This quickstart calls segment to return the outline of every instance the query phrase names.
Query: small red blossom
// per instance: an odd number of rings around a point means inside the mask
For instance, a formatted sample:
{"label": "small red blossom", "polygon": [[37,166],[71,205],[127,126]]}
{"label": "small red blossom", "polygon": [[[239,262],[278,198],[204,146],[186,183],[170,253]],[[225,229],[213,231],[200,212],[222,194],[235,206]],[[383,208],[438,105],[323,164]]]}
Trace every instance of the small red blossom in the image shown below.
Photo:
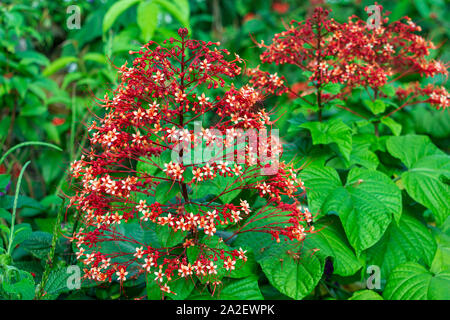
{"label": "small red blossom", "polygon": [[254,20],[259,18],[259,16],[254,13],[250,12],[251,13],[248,13],[244,16],[242,20],[242,24],[244,24],[249,21]]}
{"label": "small red blossom", "polygon": [[60,118],[56,117],[52,120],[52,124],[56,126],[59,126],[65,123],[66,121],[66,119],[64,118]]}
{"label": "small red blossom", "polygon": [[289,3],[284,2],[280,2],[276,1],[272,3],[272,10],[278,13],[279,14],[284,14],[289,11],[289,7],[290,7]]}
{"label": "small red blossom", "polygon": [[13,177],[18,178],[22,169],[22,165],[16,162],[13,163],[15,164],[13,164],[11,172]]}

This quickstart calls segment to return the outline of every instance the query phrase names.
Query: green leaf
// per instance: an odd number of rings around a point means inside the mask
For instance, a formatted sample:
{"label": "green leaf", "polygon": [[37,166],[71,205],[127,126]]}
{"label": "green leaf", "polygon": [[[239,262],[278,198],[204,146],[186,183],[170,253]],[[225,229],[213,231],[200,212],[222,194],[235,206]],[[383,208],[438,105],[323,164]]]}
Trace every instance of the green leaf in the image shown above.
{"label": "green leaf", "polygon": [[88,52],[83,56],[83,60],[86,61],[91,61],[96,62],[100,64],[107,64],[108,62],[108,61],[105,57],[105,55],[100,53],[94,52]]}
{"label": "green leaf", "polygon": [[432,229],[437,245],[437,250],[432,262],[430,271],[435,273],[444,270],[450,266],[450,217],[445,220],[447,221],[441,226],[441,229],[434,228]]}
{"label": "green leaf", "polygon": [[312,212],[318,213],[318,218],[325,215],[328,213],[321,210],[327,198],[331,198],[333,191],[342,185],[339,176],[334,168],[322,166],[310,166],[300,172],[300,177],[308,189],[307,199],[310,210]]}
{"label": "green leaf", "polygon": [[16,76],[16,77],[11,78],[11,84],[14,89],[16,89],[22,99],[25,97],[26,92],[28,88],[28,84],[25,78],[19,77]]}
{"label": "green leaf", "polygon": [[334,94],[334,95],[339,93],[341,90],[341,84],[335,83],[328,83],[322,87],[322,89],[324,92]]}
{"label": "green leaf", "polygon": [[[143,229],[144,224],[141,225],[140,221],[129,221],[127,223],[123,223],[113,228],[117,240],[112,241],[107,237],[105,242],[99,237],[98,250],[105,254],[112,254],[118,252],[125,254],[135,253],[137,247],[141,247],[137,243],[144,243],[155,248],[159,248],[160,244],[155,231],[151,229]],[[114,257],[112,262],[122,263],[129,260],[126,255],[115,258]],[[123,241],[120,236],[124,236],[135,241]]]}
{"label": "green leaf", "polygon": [[386,299],[395,300],[450,300],[450,292],[448,289],[450,286],[450,269],[434,274],[421,265],[415,262],[407,262],[395,268],[390,275],[383,293],[383,297]]}
{"label": "green leaf", "polygon": [[391,155],[395,157],[400,159],[409,169],[420,159],[426,156],[435,155],[441,155],[445,153],[440,150],[433,144],[428,136],[420,135],[404,135],[406,136],[394,137],[389,137],[386,142],[387,149]]}
{"label": "green leaf", "polygon": [[372,113],[376,115],[385,111],[386,107],[386,105],[384,101],[378,99],[374,101],[369,100],[365,100],[363,101],[366,106],[372,111]]}
{"label": "green leaf", "polygon": [[[274,216],[268,217],[264,219],[257,219],[258,215],[261,217],[260,212],[256,211],[248,219],[253,221],[249,223],[242,229],[242,233],[238,234],[236,238],[233,242],[233,246],[237,248],[241,247],[246,250],[251,250],[253,253],[257,262],[261,264],[264,260],[271,259],[274,257],[278,257],[284,254],[289,250],[293,250],[298,251],[298,243],[287,241],[283,241],[283,235],[280,239],[280,243],[277,243],[269,233],[257,232],[252,232],[251,229],[266,226],[272,223],[280,225],[287,225],[282,222],[286,222],[289,217],[285,216],[291,212],[282,212]],[[265,214],[269,214],[272,209],[268,209]]]}
{"label": "green leaf", "polygon": [[398,221],[401,215],[402,204],[400,191],[394,183],[384,174],[378,171],[355,168],[350,169],[345,188],[339,184],[336,171],[331,168],[323,168],[316,166],[311,166],[302,171],[302,178],[306,187],[312,191],[308,193],[308,202],[312,210],[319,210],[320,214],[338,213],[350,244],[355,248],[357,254],[375,244],[385,232],[393,217]]}
{"label": "green leaf", "polygon": [[30,225],[26,223],[22,223],[22,224],[17,225],[16,224],[14,233],[13,242],[10,248],[14,248],[26,240],[31,236],[32,232],[31,226]]}
{"label": "green leaf", "polygon": [[194,279],[188,278],[182,278],[180,277],[179,279],[169,282],[170,290],[175,293],[177,294],[167,293],[164,294],[174,300],[184,300],[190,295],[193,290],[195,286],[195,282]]}
{"label": "green leaf", "polygon": [[357,164],[362,166],[368,169],[377,169],[379,162],[377,155],[369,149],[370,144],[354,144],[350,156],[350,161],[349,165],[351,166]]}
{"label": "green leaf", "polygon": [[[2,139],[6,139],[6,137],[8,133],[9,127],[10,122],[11,124],[11,116],[2,116],[2,118],[0,121],[0,140],[5,141]],[[2,96],[2,93],[0,89],[0,96]]]}
{"label": "green leaf", "polygon": [[35,293],[35,285],[33,276],[29,273],[21,270],[19,270],[13,267],[7,267],[9,268],[16,269],[9,272],[13,274],[14,272],[15,276],[11,277],[7,280],[2,282],[0,289],[7,293],[10,297],[11,300],[18,300],[16,299],[25,300],[33,300]]}
{"label": "green leaf", "polygon": [[42,275],[43,275],[44,269],[43,264],[38,260],[23,260],[21,261],[14,261],[14,266],[20,270],[35,274],[34,278],[37,279],[41,279]]}
{"label": "green leaf", "polygon": [[150,176],[155,174],[155,173],[158,169],[157,165],[151,163],[151,160],[149,160],[143,157],[141,157],[141,160],[137,162],[137,169],[138,173],[144,173]]}
{"label": "green leaf", "polygon": [[[5,226],[7,225],[1,224],[0,225],[0,231],[3,231],[4,234],[8,239],[10,235],[10,231],[9,227]],[[1,254],[0,257],[2,256]]]}
{"label": "green leaf", "polygon": [[215,195],[219,193],[219,187],[215,182],[211,181],[204,181],[199,183],[193,187],[193,198],[196,199],[200,199],[205,197],[210,194]]}
{"label": "green leaf", "polygon": [[444,270],[450,266],[450,244],[449,246],[448,242],[446,246],[443,245],[439,245],[436,251],[436,253],[433,259],[430,270],[432,272],[439,272]]}
{"label": "green leaf", "polygon": [[42,100],[42,102],[46,103],[47,99],[47,95],[43,88],[42,88],[41,84],[37,83],[30,83],[28,87],[29,91],[35,95],[37,97]]}
{"label": "green leaf", "polygon": [[433,137],[440,138],[447,138],[450,134],[450,112],[447,110],[443,112],[438,112],[433,108],[423,105],[424,106],[418,105],[410,112],[413,118],[414,131],[418,133],[426,134]]}
{"label": "green leaf", "polygon": [[115,2],[108,10],[103,19],[103,26],[102,28],[104,33],[110,29],[113,25],[116,20],[122,13],[135,4],[141,1],[142,0],[122,0]]}
{"label": "green leaf", "polygon": [[382,118],[381,121],[381,123],[387,126],[395,136],[399,136],[401,132],[402,128],[402,125],[398,123],[394,120],[391,118]]}
{"label": "green leaf", "polygon": [[43,232],[51,233],[53,232],[56,221],[56,219],[55,217],[51,217],[49,218],[35,218],[34,220],[40,231],[45,231]]}
{"label": "green leaf", "polygon": [[194,177],[192,172],[193,171],[188,169],[184,171],[182,177],[183,175],[183,181],[187,183],[191,181],[192,181],[193,177]]}
{"label": "green leaf", "polygon": [[162,292],[156,281],[155,282],[153,273],[147,273],[146,276],[146,285],[147,299],[150,300],[161,300],[162,298]]}
{"label": "green leaf", "polygon": [[[241,247],[246,250],[251,250],[255,256],[255,260],[260,264],[265,260],[282,255],[290,249],[298,249],[293,245],[287,242],[282,242],[278,243],[271,238],[273,237],[269,234],[260,232],[244,232],[246,233],[239,234],[233,244],[236,248]],[[256,226],[258,224],[252,224],[248,227]]]}
{"label": "green leaf", "polygon": [[53,236],[49,233],[40,231],[35,231],[30,235],[28,239],[23,242],[22,246],[25,250],[29,252],[34,256],[40,259],[45,259],[49,253],[52,241]]}
{"label": "green leaf", "polygon": [[286,254],[268,259],[262,261],[261,266],[265,274],[272,285],[282,293],[294,299],[299,300],[307,296],[316,286],[322,276],[324,266],[316,255],[309,252],[303,252],[301,255],[299,260],[295,260]]}
{"label": "green leaf", "polygon": [[155,194],[156,201],[162,204],[165,204],[170,200],[180,193],[180,188],[179,184],[175,182],[163,181],[156,187]]}
{"label": "green leaf", "polygon": [[[238,183],[234,183],[236,179],[235,177],[228,177],[218,176],[214,181],[217,187],[218,193],[220,193],[225,192],[219,197],[224,204],[232,203],[231,202],[232,200],[238,196],[241,191],[241,190]],[[232,190],[236,188],[239,188],[235,190]]]}
{"label": "green leaf", "polygon": [[48,278],[45,288],[46,295],[43,297],[46,299],[56,299],[60,294],[71,291],[70,290],[67,285],[67,281],[71,273],[67,273],[67,267],[62,267],[51,271]]}
{"label": "green leaf", "polygon": [[35,63],[44,66],[48,66],[49,62],[48,58],[44,55],[36,51],[20,51],[16,53],[16,56],[22,59],[20,63],[23,64]]}
{"label": "green leaf", "polygon": [[310,122],[300,125],[300,127],[308,129],[311,133],[312,139],[314,145],[319,144],[327,144],[336,143],[339,150],[345,159],[348,161],[350,157],[350,153],[352,149],[352,132],[351,128],[346,125],[341,119],[334,119],[327,122]]}
{"label": "green leaf", "polygon": [[69,84],[73,82],[77,82],[75,83],[78,84],[80,80],[84,78],[85,75],[81,72],[72,72],[65,75],[65,76],[61,86],[62,89],[66,90]]}
{"label": "green leaf", "polygon": [[422,158],[411,168],[401,176],[404,185],[409,195],[415,200],[431,210],[439,226],[450,214],[450,206],[447,204],[450,197],[450,188],[448,182],[448,177],[450,177],[450,157],[446,155],[436,155]]}
{"label": "green leaf", "polygon": [[262,295],[258,285],[257,277],[250,277],[238,280],[225,279],[223,282],[223,287],[218,286],[214,289],[214,293],[212,296],[207,290],[203,290],[203,292],[197,292],[192,295],[188,297],[188,300],[263,300],[264,298]]}
{"label": "green leaf", "polygon": [[394,96],[396,91],[394,87],[392,86],[393,85],[387,84],[382,87],[381,86],[381,91],[386,95],[389,97],[393,97]]}
{"label": "green leaf", "polygon": [[391,223],[391,224],[381,240],[374,246],[368,249],[367,254],[368,264],[373,264],[381,267],[381,275],[383,279],[387,279],[392,270],[398,265],[407,262],[417,262],[421,261],[430,266],[436,251],[436,243],[428,229],[418,220],[404,213],[401,218],[398,225]]}
{"label": "green leaf", "polygon": [[141,2],[137,8],[137,22],[141,30],[141,34],[143,41],[147,42],[152,39],[154,33],[157,25],[158,20],[158,16],[159,6],[152,2]]}
{"label": "green leaf", "polygon": [[246,253],[247,259],[246,263],[241,260],[237,260],[235,270],[232,270],[231,273],[227,274],[228,277],[233,278],[243,278],[254,275],[257,273],[257,268],[258,266],[254,255],[252,251],[247,251]]}
{"label": "green leaf", "polygon": [[317,100],[315,94],[310,94],[300,98],[293,100],[293,104],[296,110],[289,116],[289,120],[286,121],[291,124],[290,128],[288,130],[292,131],[297,130],[296,126],[301,124],[307,122],[307,120],[304,113],[308,114],[308,111],[312,111],[316,112],[318,109]]}
{"label": "green leaf", "polygon": [[184,231],[179,230],[175,232],[173,229],[166,225],[165,226],[157,225],[155,228],[156,234],[158,238],[159,242],[162,247],[171,247],[181,243],[187,234],[187,232],[182,232]]}
{"label": "green leaf", "polygon": [[255,276],[233,281],[228,281],[224,283],[224,287],[219,292],[217,298],[221,300],[264,300],[258,285],[257,277]]}
{"label": "green leaf", "polygon": [[438,225],[442,224],[450,214],[450,206],[448,206],[448,200],[450,197],[450,188],[447,181],[450,176],[450,157],[446,155],[433,144],[427,136],[407,135],[409,136],[391,137],[387,140],[387,149],[393,156],[398,158],[407,166],[408,170],[401,175],[402,181],[408,194],[415,200],[431,210],[436,219]]}
{"label": "green leaf", "polygon": [[353,295],[347,300],[383,300],[383,299],[379,294],[374,291],[370,290],[361,290],[353,293]]}
{"label": "green leaf", "polygon": [[10,225],[11,223],[11,218],[12,220],[11,213],[3,208],[0,208],[0,218],[5,219]]}
{"label": "green leaf", "polygon": [[28,105],[24,105],[26,106],[21,109],[20,115],[24,117],[35,117],[40,116],[46,113],[47,111],[47,107],[45,106],[38,106],[30,104]]}
{"label": "green leaf", "polygon": [[311,234],[310,236],[306,238],[305,242],[308,246],[319,250],[316,254],[325,257],[332,257],[333,259],[334,274],[345,276],[349,276],[355,274],[362,266],[355,255],[347,240],[343,229],[339,220],[335,217],[330,216],[322,219],[315,223],[315,229],[320,230],[319,232]]}
{"label": "green leaf", "polygon": [[42,124],[43,129],[46,131],[49,140],[56,143],[56,144],[60,144],[61,140],[60,139],[58,130],[56,126],[49,122]]}
{"label": "green leaf", "polygon": [[171,1],[163,0],[153,0],[153,2],[159,5],[163,8],[182,24],[185,27],[189,29],[189,20],[190,12],[189,1],[187,0],[175,0]]}
{"label": "green leaf", "polygon": [[349,240],[358,253],[365,249],[370,247],[380,239],[391,221],[393,216],[397,221],[400,219],[402,209],[401,192],[393,182],[383,173],[376,171],[354,168],[349,173],[345,190],[342,194],[347,196],[341,210],[339,200],[329,203],[328,210],[333,210],[338,212]]}
{"label": "green leaf", "polygon": [[430,7],[428,3],[432,3],[434,2],[423,0],[415,0],[411,1],[413,2],[417,10],[422,17],[422,18],[427,19],[431,18],[430,17],[431,11]]}
{"label": "green leaf", "polygon": [[[217,275],[208,275],[199,279],[201,283],[206,283],[213,280],[220,280],[225,277],[233,277],[238,278],[247,272],[243,269],[246,263],[239,259],[236,261],[235,270],[229,271],[224,268],[223,269],[224,261],[231,255],[225,254],[223,259],[219,257],[214,263],[217,267]],[[212,249],[219,250],[232,251],[233,249],[223,242],[220,237],[216,236],[210,237],[204,237],[201,242],[203,244]],[[187,251],[187,255],[190,263],[194,264],[198,257],[200,253],[200,249],[197,247],[189,247]],[[211,254],[211,251],[207,250],[205,254]],[[250,263],[254,264],[256,262],[252,261]]]}

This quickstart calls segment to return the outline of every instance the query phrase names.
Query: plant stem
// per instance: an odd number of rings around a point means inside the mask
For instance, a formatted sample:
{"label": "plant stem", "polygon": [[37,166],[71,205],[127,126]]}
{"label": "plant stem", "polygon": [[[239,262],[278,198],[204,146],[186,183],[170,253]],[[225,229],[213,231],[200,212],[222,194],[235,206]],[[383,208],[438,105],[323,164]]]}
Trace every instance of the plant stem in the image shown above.
{"label": "plant stem", "polygon": [[[322,122],[322,108],[320,104],[319,103],[318,117],[318,121],[321,122]],[[319,94],[320,96],[320,91]]]}
{"label": "plant stem", "polygon": [[[322,106],[321,93],[322,77],[322,73],[320,69],[321,59],[321,42],[322,36],[321,31],[321,27],[318,22],[317,27],[318,36],[317,51],[317,66],[319,69],[319,80],[316,85],[317,92],[317,96],[318,110],[319,108],[318,115],[318,121],[322,123]],[[320,15],[319,17],[319,22],[320,20]]]}
{"label": "plant stem", "polygon": [[71,105],[72,110],[71,125],[70,145],[70,161],[73,161],[74,157],[75,148],[74,143],[75,145],[75,137],[76,133],[75,126],[76,112],[75,97],[76,89],[76,85],[75,83],[72,87],[72,107]]}
{"label": "plant stem", "polygon": [[374,122],[375,134],[376,137],[379,137],[379,125],[380,121],[378,120]]}
{"label": "plant stem", "polygon": [[[185,88],[184,85],[184,81],[185,59],[185,40],[183,35],[182,40],[182,46],[181,51],[182,49],[181,62],[181,79],[180,81],[181,85],[181,89],[184,95]],[[183,197],[185,202],[188,202],[189,200],[187,191],[187,187],[185,183],[181,183],[181,189]],[[184,121],[183,112],[184,112],[181,102],[180,105],[180,114],[179,121],[181,130],[184,126]],[[182,161],[183,157],[183,149],[181,149],[179,153],[180,160]]]}

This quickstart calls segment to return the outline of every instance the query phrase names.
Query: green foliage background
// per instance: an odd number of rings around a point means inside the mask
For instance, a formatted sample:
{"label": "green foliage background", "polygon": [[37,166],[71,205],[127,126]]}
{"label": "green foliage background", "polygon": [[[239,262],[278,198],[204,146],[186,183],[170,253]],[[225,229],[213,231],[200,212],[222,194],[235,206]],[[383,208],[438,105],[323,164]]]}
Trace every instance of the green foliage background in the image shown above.
{"label": "green foliage background", "polygon": [[[100,287],[84,280],[81,290],[68,290],[66,267],[75,263],[70,243],[62,235],[69,235],[76,226],[73,213],[65,215],[64,202],[57,192],[71,193],[65,174],[69,163],[78,157],[86,141],[85,124],[90,122],[96,110],[94,99],[117,85],[116,68],[128,60],[128,51],[138,48],[148,40],[162,41],[175,35],[180,25],[189,28],[192,37],[207,41],[221,41],[221,46],[244,57],[249,68],[259,64],[259,52],[250,37],[267,42],[292,19],[301,20],[314,9],[310,1],[282,1],[290,6],[288,12],[278,12],[272,1],[202,0],[2,1],[0,8],[0,154],[24,142],[46,142],[50,145],[32,143],[16,149],[0,161],[0,299],[127,299],[146,295],[150,299],[160,299],[160,293],[144,278],[129,282],[121,289],[118,283]],[[363,95],[355,95],[347,103],[369,116],[363,121],[347,112],[331,107],[324,112],[324,122],[317,122],[313,113],[297,101],[286,97],[269,99],[264,103],[267,108],[279,110],[281,133],[287,143],[285,159],[308,164],[301,177],[309,189],[308,202],[311,212],[319,212],[314,226],[320,231],[305,241],[299,258],[293,257],[289,248],[273,243],[269,237],[237,237],[232,246],[243,246],[252,252],[247,267],[233,277],[224,278],[223,288],[214,297],[185,283],[177,284],[179,296],[168,295],[171,299],[450,299],[450,246],[449,193],[450,165],[449,156],[450,116],[448,110],[438,111],[424,104],[405,109],[386,120],[378,116],[392,100],[380,101],[376,108],[366,103]],[[392,13],[391,21],[407,15],[422,27],[425,36],[441,46],[431,54],[447,63],[450,53],[447,41],[450,32],[448,3],[443,0],[402,0],[398,1],[377,1]],[[335,19],[342,21],[352,14],[365,17],[364,7],[371,1],[324,1]],[[379,266],[380,286],[370,291],[366,286],[369,266]],[[67,22],[75,21],[70,5],[80,8],[80,29],[69,29]],[[271,68],[267,70],[284,74],[292,83],[301,77],[294,70]],[[443,84],[447,79],[422,79],[417,76],[406,80]],[[374,125],[379,122],[380,136],[374,136]],[[135,229],[127,230],[132,236]]]}

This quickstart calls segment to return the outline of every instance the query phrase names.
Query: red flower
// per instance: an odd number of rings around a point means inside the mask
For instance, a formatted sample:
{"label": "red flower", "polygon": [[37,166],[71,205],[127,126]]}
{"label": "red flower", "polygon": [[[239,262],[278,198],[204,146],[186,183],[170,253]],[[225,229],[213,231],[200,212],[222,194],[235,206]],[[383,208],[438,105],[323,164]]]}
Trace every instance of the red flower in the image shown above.
{"label": "red flower", "polygon": [[12,167],[12,168],[11,172],[13,177],[18,178],[22,169],[22,167],[19,163],[15,162]]}
{"label": "red flower", "polygon": [[59,126],[65,123],[66,119],[64,118],[59,118],[55,117],[52,121],[52,124],[56,126]]}
{"label": "red flower", "polygon": [[259,16],[255,14],[250,12],[251,13],[248,13],[244,16],[242,20],[242,24],[244,24],[249,21],[254,20],[259,18]]}

